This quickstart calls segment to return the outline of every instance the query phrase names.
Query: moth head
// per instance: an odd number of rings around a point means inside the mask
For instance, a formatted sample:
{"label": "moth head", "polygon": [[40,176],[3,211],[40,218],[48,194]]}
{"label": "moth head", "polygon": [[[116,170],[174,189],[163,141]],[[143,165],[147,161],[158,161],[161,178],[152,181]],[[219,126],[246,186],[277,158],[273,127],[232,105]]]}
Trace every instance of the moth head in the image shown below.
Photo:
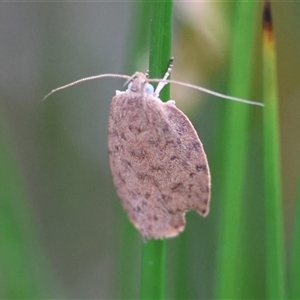
{"label": "moth head", "polygon": [[131,92],[139,94],[144,94],[153,95],[154,93],[154,88],[148,81],[148,79],[146,75],[142,73],[136,72],[132,80],[128,85],[128,90]]}

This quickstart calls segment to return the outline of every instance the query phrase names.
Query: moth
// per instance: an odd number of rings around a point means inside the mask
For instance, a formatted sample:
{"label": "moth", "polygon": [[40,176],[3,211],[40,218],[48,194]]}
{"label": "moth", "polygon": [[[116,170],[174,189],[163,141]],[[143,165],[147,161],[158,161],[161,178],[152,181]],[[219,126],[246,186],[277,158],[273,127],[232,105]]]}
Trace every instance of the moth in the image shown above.
{"label": "moth", "polygon": [[[108,140],[109,158],[112,176],[119,197],[130,220],[145,239],[161,239],[174,237],[184,230],[186,222],[185,215],[186,211],[194,210],[203,216],[208,215],[211,190],[211,178],[206,155],[197,133],[189,119],[181,110],[177,108],[173,100],[164,103],[159,98],[159,93],[167,83],[174,83],[191,87],[223,98],[261,106],[261,103],[246,100],[221,94],[193,85],[167,79],[173,66],[173,59],[171,59],[168,69],[163,79],[149,79],[147,74],[137,72],[132,76],[113,74],[105,74],[84,78],[53,90],[45,96],[43,100],[55,92],[84,81],[107,77],[118,77],[125,78],[131,81],[126,91],[117,91],[111,102],[108,130],[109,136]],[[159,82],[156,90],[150,85],[149,81]]]}
{"label": "moth", "polygon": [[159,98],[159,90],[153,91],[153,87],[149,85],[147,76],[142,73],[136,73],[128,89],[124,92],[117,91],[116,96],[112,99],[109,118],[109,135],[108,144],[110,165],[114,183],[118,194],[122,201],[123,206],[132,222],[145,238],[163,239],[176,236],[185,229],[185,211],[196,210],[201,216],[206,216],[209,211],[209,207],[211,184],[208,162],[201,142],[192,124],[182,111],[177,108],[174,101],[162,102]]}

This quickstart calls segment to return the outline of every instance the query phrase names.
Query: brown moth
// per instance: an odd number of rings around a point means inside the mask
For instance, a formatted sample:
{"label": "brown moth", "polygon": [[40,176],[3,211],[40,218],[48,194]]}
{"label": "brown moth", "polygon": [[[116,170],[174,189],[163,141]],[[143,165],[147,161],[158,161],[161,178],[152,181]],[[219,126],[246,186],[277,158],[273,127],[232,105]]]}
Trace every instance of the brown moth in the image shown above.
{"label": "brown moth", "polygon": [[[174,237],[185,229],[185,211],[196,210],[201,216],[206,216],[209,211],[210,192],[211,186],[208,162],[201,142],[193,126],[185,114],[175,106],[175,102],[171,100],[165,103],[158,98],[159,90],[152,94],[146,93],[149,86],[147,75],[137,72],[127,91],[123,92],[117,91],[116,96],[112,99],[109,120],[109,137],[108,144],[110,165],[115,186],[124,207],[131,221],[144,237],[158,239]],[[167,83],[161,82],[157,89],[161,88]]]}
{"label": "brown moth", "polygon": [[[175,101],[171,100],[165,103],[159,99],[159,92],[168,83],[173,83],[196,89],[215,96],[247,104],[263,106],[262,103],[247,100],[222,94],[191,84],[167,79],[172,68],[173,60],[171,58],[169,67],[163,79],[148,79],[147,74],[136,72],[134,76],[115,74],[103,74],[83,78],[52,90],[42,99],[44,100],[54,93],[58,91],[83,82],[107,77],[124,78],[132,81],[128,88],[125,92],[116,91],[116,96],[112,99],[109,120],[109,139],[108,144],[110,165],[114,183],[123,206],[132,222],[145,238],[163,239],[176,236],[185,229],[185,211],[194,210],[204,217],[209,211],[210,192],[211,186],[209,169],[206,156],[201,142],[192,124],[182,111],[175,106]],[[154,93],[149,81],[159,83]]]}

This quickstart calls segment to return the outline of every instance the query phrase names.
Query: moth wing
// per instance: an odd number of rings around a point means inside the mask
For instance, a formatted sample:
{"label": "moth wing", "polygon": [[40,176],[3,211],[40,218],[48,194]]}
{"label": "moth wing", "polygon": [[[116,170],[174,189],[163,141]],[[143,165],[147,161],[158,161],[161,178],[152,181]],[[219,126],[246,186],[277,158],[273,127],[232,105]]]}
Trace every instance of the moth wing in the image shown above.
{"label": "moth wing", "polygon": [[170,125],[171,134],[176,142],[175,144],[170,144],[168,149],[166,151],[169,159],[174,165],[172,169],[172,176],[169,182],[168,189],[172,191],[169,196],[170,201],[167,201],[169,210],[174,212],[179,210],[183,212],[191,210],[197,211],[200,215],[205,216],[209,213],[209,208],[210,194],[211,186],[210,173],[206,155],[204,151],[203,146],[192,124],[185,114],[171,102],[163,104],[166,117]]}
{"label": "moth wing", "polygon": [[110,163],[113,177],[117,192],[122,201],[123,207],[127,212],[131,221],[145,238],[162,238],[175,236],[185,229],[185,211],[194,210],[203,215],[207,215],[209,208],[210,186],[210,175],[205,153],[196,132],[188,118],[177,108],[172,103],[163,103],[159,99],[149,95],[130,98],[125,92],[114,97],[112,101],[109,122],[109,145]]}

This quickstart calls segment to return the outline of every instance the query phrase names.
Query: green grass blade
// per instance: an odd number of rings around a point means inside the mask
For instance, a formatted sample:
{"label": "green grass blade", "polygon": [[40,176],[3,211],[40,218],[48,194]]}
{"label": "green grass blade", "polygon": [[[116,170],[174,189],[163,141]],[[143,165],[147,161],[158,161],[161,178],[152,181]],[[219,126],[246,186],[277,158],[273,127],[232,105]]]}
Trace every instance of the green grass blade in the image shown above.
{"label": "green grass blade", "polygon": [[296,201],[296,205],[295,224],[294,230],[293,251],[292,256],[291,267],[289,277],[289,283],[290,281],[288,293],[290,299],[300,299],[300,290],[299,286],[300,278],[300,254],[299,256],[300,250],[300,177],[299,175],[298,186],[298,193]]}
{"label": "green grass blade", "polygon": [[165,277],[166,269],[165,271],[166,257],[166,240],[151,240],[143,245],[142,254],[142,263],[141,286],[141,299],[165,299]]}
{"label": "green grass blade", "polygon": [[[162,77],[166,71],[171,54],[172,24],[172,1],[154,1],[152,4],[152,17],[150,43],[150,58],[149,63],[150,77],[155,78],[162,78]],[[166,240],[152,240],[147,242],[143,245],[142,256],[141,292],[141,299],[165,299],[165,280],[166,248]],[[170,99],[170,89],[167,85],[160,94],[160,98],[165,101]]]}
{"label": "green grass blade", "polygon": [[[49,280],[49,275],[37,238],[34,226],[32,222],[32,215],[28,206],[28,196],[24,185],[22,173],[20,171],[14,151],[3,116],[1,114],[0,135],[0,299],[40,299],[49,292],[43,281]],[[43,272],[37,272],[41,267]]]}
{"label": "green grass blade", "polygon": [[[251,106],[243,104],[232,103],[228,101],[224,114],[225,120],[224,119],[223,150],[218,152],[223,161],[223,177],[222,181],[223,187],[222,200],[223,204],[220,231],[220,240],[217,275],[216,294],[216,299],[237,299],[245,296],[243,293],[244,279],[241,274],[245,261],[242,257],[242,249],[244,240],[242,234],[244,220],[243,217],[243,202],[245,195],[247,157],[247,153],[249,140],[248,130],[249,124],[249,115]],[[229,75],[229,81],[228,94],[238,96],[246,99],[250,98],[251,77],[252,69],[252,59],[254,32],[255,16],[257,5],[255,2],[247,3],[239,1],[236,5],[236,9],[233,27],[234,31],[232,41],[232,52],[231,67]]]}
{"label": "green grass blade", "polygon": [[266,5],[264,11],[263,49],[263,94],[265,106],[263,110],[263,144],[264,148],[263,152],[264,158],[264,206],[265,222],[266,226],[265,230],[266,234],[266,269],[267,299],[284,299],[284,287],[283,248],[284,243],[283,234],[281,186],[279,145],[280,145],[279,136],[278,105],[277,88],[276,57],[274,45],[270,7]]}

